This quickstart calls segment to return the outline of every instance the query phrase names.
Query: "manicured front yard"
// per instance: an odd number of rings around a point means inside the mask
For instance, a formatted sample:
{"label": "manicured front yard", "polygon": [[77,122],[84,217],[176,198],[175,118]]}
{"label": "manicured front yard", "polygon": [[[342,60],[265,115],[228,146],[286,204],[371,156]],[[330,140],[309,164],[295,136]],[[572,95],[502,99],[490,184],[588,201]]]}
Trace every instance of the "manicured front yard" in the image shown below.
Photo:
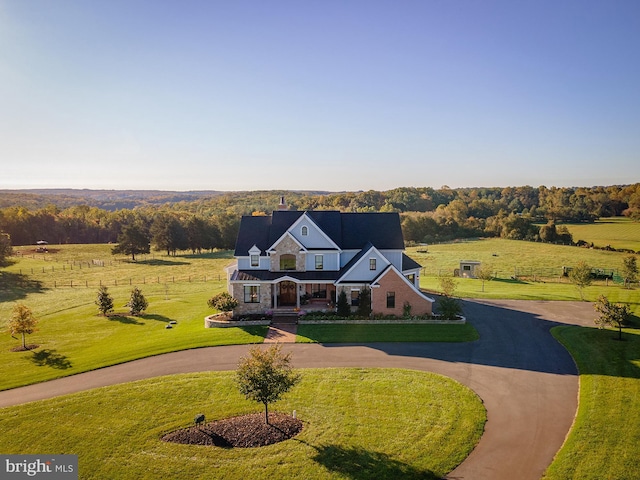
{"label": "manicured front yard", "polygon": [[602,330],[569,326],[553,328],[552,333],[569,351],[577,363],[580,373],[579,407],[574,425],[563,447],[546,473],[545,478],[554,480],[577,479],[595,480],[606,479],[640,479],[640,468],[637,463],[640,456],[640,330],[625,328],[624,341],[616,341],[617,333],[612,330]]}
{"label": "manicured front yard", "polygon": [[244,479],[302,478],[307,479],[439,479],[462,462],[480,439],[487,415],[479,398],[469,389],[450,379],[430,373],[395,369],[302,369],[303,381],[270,410],[290,413],[295,409],[304,426],[299,436],[285,442],[256,449],[234,449],[172,444],[159,441],[162,434],[191,424],[195,414],[204,413],[208,421],[262,410],[261,406],[244,400],[233,384],[233,372],[217,372],[169,376],[104,388],[0,410],[3,434],[0,438],[0,451],[6,454],[55,452],[78,454],[81,479],[159,479],[186,480],[211,478]]}
{"label": "manicured front yard", "polygon": [[461,325],[432,325],[408,324],[404,325],[372,324],[368,325],[364,324],[338,325],[325,324],[317,325],[298,325],[297,343],[359,343],[382,342],[469,342],[479,339],[478,332],[470,323]]}

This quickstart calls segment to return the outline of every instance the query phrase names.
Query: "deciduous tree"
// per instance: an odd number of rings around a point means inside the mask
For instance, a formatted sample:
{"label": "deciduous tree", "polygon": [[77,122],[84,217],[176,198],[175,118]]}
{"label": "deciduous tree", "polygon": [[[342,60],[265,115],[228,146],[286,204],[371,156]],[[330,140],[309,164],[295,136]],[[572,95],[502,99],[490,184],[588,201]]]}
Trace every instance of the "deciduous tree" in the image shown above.
{"label": "deciduous tree", "polygon": [[617,304],[609,302],[606,296],[600,295],[594,306],[595,310],[600,314],[594,321],[599,328],[603,328],[608,325],[618,329],[619,334],[617,339],[622,340],[622,328],[627,322],[630,315],[630,309],[628,305],[624,304]]}
{"label": "deciduous tree", "polygon": [[118,237],[118,244],[112,248],[112,254],[116,254],[121,253],[132,256],[132,260],[135,261],[135,255],[138,254],[149,253],[150,249],[150,238],[144,227],[136,223],[124,226],[121,233]]}
{"label": "deciduous tree", "polygon": [[625,287],[630,287],[633,282],[637,281],[638,275],[638,271],[637,260],[635,255],[629,255],[624,258],[623,261],[622,275],[624,279]]}
{"label": "deciduous tree", "polygon": [[207,301],[209,307],[216,309],[222,312],[226,312],[231,311],[238,306],[238,300],[236,299],[227,292],[223,292],[214,296]]}
{"label": "deciduous tree", "polygon": [[26,339],[26,335],[34,333],[37,330],[36,327],[38,320],[34,317],[30,308],[23,304],[19,303],[14,306],[12,314],[7,325],[11,336],[19,334],[22,336],[22,348],[27,351]]}
{"label": "deciduous tree", "polygon": [[590,265],[583,261],[580,261],[576,267],[572,268],[569,274],[569,278],[572,283],[578,288],[580,295],[581,299],[584,300],[584,288],[591,285],[593,279],[592,276],[592,269]]}
{"label": "deciduous tree", "polygon": [[235,378],[238,389],[247,399],[264,404],[265,410],[265,423],[269,424],[268,413],[268,405],[278,400],[300,381],[300,376],[293,371],[291,364],[291,353],[283,354],[280,345],[274,345],[264,350],[259,347],[254,347],[249,350],[249,355],[240,359]]}

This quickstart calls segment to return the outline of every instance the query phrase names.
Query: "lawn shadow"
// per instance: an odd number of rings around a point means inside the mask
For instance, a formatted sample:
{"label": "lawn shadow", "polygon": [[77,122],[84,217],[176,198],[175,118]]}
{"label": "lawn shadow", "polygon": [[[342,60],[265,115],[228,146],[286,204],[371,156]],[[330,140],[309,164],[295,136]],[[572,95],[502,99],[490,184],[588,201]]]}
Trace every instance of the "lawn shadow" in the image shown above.
{"label": "lawn shadow", "polygon": [[173,266],[186,265],[190,265],[190,262],[172,260],[156,259],[150,259],[144,260],[134,262],[141,265],[156,266]]}
{"label": "lawn shadow", "polygon": [[136,317],[129,316],[125,315],[113,314],[107,317],[108,319],[113,321],[117,321],[123,324],[136,325],[144,325],[144,323],[139,321]]}
{"label": "lawn shadow", "polygon": [[153,320],[168,323],[174,320],[168,317],[162,315],[156,314],[145,314],[140,317],[146,320]]}
{"label": "lawn shadow", "polygon": [[59,354],[55,349],[45,349],[33,352],[32,361],[36,366],[45,366],[57,369],[64,370],[72,367],[72,364],[67,356]]}
{"label": "lawn shadow", "polygon": [[4,271],[0,273],[0,301],[13,301],[24,298],[29,294],[34,293],[42,293],[45,289],[40,281],[29,279],[26,275]]}
{"label": "lawn shadow", "polygon": [[399,461],[384,453],[372,451],[359,447],[345,447],[337,445],[325,445],[318,447],[312,447],[317,451],[311,459],[330,471],[337,473],[354,480],[368,480],[373,478],[380,480],[387,479],[392,480],[401,479],[437,479],[442,478],[428,470],[423,470]]}
{"label": "lawn shadow", "polygon": [[531,282],[524,281],[517,278],[494,278],[490,281],[495,282],[497,282],[511,284],[528,284]]}

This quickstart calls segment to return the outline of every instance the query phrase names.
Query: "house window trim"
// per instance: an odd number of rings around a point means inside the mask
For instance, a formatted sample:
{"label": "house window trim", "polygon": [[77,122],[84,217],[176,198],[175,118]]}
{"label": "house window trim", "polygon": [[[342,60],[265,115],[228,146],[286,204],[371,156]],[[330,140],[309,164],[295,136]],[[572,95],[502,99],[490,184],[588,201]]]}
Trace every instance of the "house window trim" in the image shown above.
{"label": "house window trim", "polygon": [[[279,260],[279,270],[282,271],[296,271],[297,269],[297,260],[295,255],[291,254],[281,254]],[[287,262],[293,266],[291,267],[293,268],[284,268],[283,260],[289,261]],[[292,265],[291,262],[291,261],[293,261]]]}
{"label": "house window trim", "polygon": [[316,254],[315,257],[315,270],[324,270],[324,255],[320,254]]}
{"label": "house window trim", "polygon": [[[249,257],[250,263],[250,268],[259,268],[260,264],[260,255],[258,254],[250,254],[250,259]],[[255,265],[254,262],[254,258],[255,260]]]}
{"label": "house window trim", "polygon": [[369,270],[371,271],[375,271],[377,268],[377,259],[375,258],[369,258]]}
{"label": "house window trim", "polygon": [[308,236],[309,230],[308,226],[307,225],[303,225],[301,228],[301,236]]}
{"label": "house window trim", "polygon": [[[243,287],[243,297],[244,303],[260,303],[260,284],[244,284]],[[251,293],[251,289],[255,289],[255,293]]]}
{"label": "house window trim", "polygon": [[387,291],[386,294],[386,307],[389,309],[395,309],[396,303],[396,296],[395,291]]}

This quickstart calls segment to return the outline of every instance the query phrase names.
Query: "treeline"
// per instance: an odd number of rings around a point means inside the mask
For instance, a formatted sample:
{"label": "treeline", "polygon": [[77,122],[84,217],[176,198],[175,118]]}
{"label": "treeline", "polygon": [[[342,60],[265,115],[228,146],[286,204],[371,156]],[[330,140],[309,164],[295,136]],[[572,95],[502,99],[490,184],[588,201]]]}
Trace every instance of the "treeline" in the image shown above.
{"label": "treeline", "polygon": [[[562,222],[591,222],[598,218],[624,215],[640,221],[640,183],[624,186],[561,188],[552,187],[460,188],[406,187],[385,191],[348,192],[332,193],[275,191],[231,192],[191,192],[182,197],[174,192],[149,194],[113,191],[98,194],[92,191],[73,191],[75,199],[87,197],[87,203],[65,207],[57,206],[58,195],[40,192],[32,203],[28,193],[16,194],[15,203],[7,205],[8,197],[0,191],[0,197],[6,206],[0,209],[0,230],[9,234],[13,245],[27,245],[42,240],[55,244],[72,243],[116,243],[125,226],[136,224],[162,250],[233,248],[241,214],[267,214],[276,209],[283,195],[289,208],[300,210],[335,210],[361,212],[395,211],[400,212],[406,242],[434,242],[466,237],[487,236],[567,243],[569,239]],[[120,195],[134,206],[112,210],[89,205],[98,198],[117,203]],[[177,247],[166,249],[158,232],[171,223]],[[43,195],[51,201],[45,206],[33,207],[41,204]],[[66,203],[71,196],[68,190],[61,197]],[[535,224],[548,224],[548,228],[542,229]]]}
{"label": "treeline", "polygon": [[133,226],[151,243],[159,250],[166,250],[170,252],[190,249],[195,253],[216,248],[227,249],[233,248],[237,234],[240,218],[235,214],[201,215],[167,209],[125,209],[114,212],[86,206],[77,206],[62,210],[54,206],[32,211],[19,207],[0,209],[0,230],[9,234],[12,245],[33,245],[40,241],[45,241],[50,244],[85,243],[117,243],[126,227]]}

